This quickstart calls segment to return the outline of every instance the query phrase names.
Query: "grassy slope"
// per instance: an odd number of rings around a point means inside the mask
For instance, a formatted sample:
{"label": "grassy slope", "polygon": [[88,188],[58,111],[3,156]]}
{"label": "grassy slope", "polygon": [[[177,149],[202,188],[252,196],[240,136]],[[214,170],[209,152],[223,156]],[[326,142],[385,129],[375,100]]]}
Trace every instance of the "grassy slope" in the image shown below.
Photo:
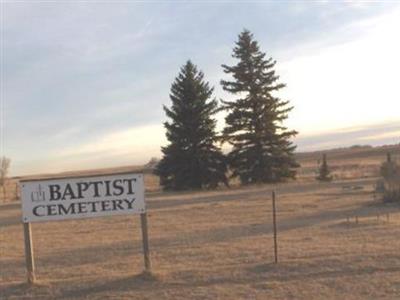
{"label": "grassy slope", "polygon": [[[2,205],[0,210],[1,296],[6,299],[48,299],[59,298],[82,299],[102,299],[110,297],[118,299],[342,299],[398,299],[400,295],[400,240],[392,237],[400,236],[400,211],[398,206],[383,206],[373,199],[371,179],[326,184],[294,183],[275,187],[278,192],[278,218],[280,263],[273,265],[273,248],[271,232],[271,203],[269,197],[272,185],[211,192],[164,194],[153,193],[148,199],[151,249],[155,278],[151,280],[139,275],[143,267],[138,217],[113,217],[84,220],[32,224],[39,285],[31,288],[24,284],[25,277],[22,230],[19,220],[19,209],[17,204]],[[362,186],[363,190],[348,190],[349,186]],[[386,221],[386,213],[390,213],[390,221]],[[352,217],[348,225],[347,216]],[[355,215],[359,222],[355,223]]]}

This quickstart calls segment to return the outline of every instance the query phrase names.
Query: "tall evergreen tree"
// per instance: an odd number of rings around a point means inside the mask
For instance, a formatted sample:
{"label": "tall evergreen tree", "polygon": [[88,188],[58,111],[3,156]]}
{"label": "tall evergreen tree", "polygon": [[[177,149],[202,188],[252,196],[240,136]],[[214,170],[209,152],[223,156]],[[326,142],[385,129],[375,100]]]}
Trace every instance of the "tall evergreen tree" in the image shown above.
{"label": "tall evergreen tree", "polygon": [[239,97],[234,101],[223,101],[224,107],[228,113],[225,120],[226,124],[223,133],[223,138],[232,145],[232,149],[228,156],[229,163],[232,170],[232,177],[239,177],[243,184],[273,182],[295,177],[298,165],[294,158],[295,145],[289,140],[298,133],[293,130],[289,130],[282,124],[293,107],[288,106],[289,102],[279,99],[275,92],[286,86],[278,82],[279,76],[274,72],[275,61],[271,58],[265,59],[266,54],[260,51],[259,45],[247,29],[240,34],[233,51],[232,57],[239,60],[237,64],[233,66],[222,65],[225,73],[232,75],[233,81],[222,80],[221,84],[224,90]]}
{"label": "tall evergreen tree", "polygon": [[224,157],[220,149],[215,144],[217,139],[215,130],[216,121],[213,117],[219,108],[216,99],[211,99],[213,90],[204,79],[204,74],[189,60],[181,69],[179,74],[173,83],[171,89],[170,97],[172,104],[171,108],[164,107],[165,112],[170,121],[164,123],[166,130],[166,136],[169,142],[167,146],[162,148],[163,156],[155,171],[160,177],[160,182],[164,189],[180,190],[187,189],[214,188],[221,182],[227,184],[226,174],[227,168]]}

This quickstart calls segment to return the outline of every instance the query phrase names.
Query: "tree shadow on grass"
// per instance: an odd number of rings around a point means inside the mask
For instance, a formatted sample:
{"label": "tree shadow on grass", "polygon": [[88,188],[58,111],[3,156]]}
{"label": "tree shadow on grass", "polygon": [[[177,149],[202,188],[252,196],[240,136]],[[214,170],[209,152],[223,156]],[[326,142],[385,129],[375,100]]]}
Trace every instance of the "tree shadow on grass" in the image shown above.
{"label": "tree shadow on grass", "polygon": [[15,225],[19,225],[19,223],[22,227],[22,221],[20,216],[13,216],[9,217],[2,217],[0,220],[0,228],[2,227],[6,227]]}
{"label": "tree shadow on grass", "polygon": [[60,292],[59,299],[64,298],[73,298],[71,299],[85,298],[85,299],[91,295],[102,293],[113,292],[136,291],[149,290],[153,289],[158,288],[163,284],[161,277],[155,274],[144,272],[139,274],[131,276],[118,278],[104,282],[92,284],[89,283],[89,286],[72,290],[65,290]]}
{"label": "tree shadow on grass", "polygon": [[[179,272],[172,274],[170,278],[161,278],[157,276],[154,278],[143,278],[143,274],[116,279],[101,283],[97,282],[87,287],[66,291],[60,293],[59,299],[85,299],[93,297],[100,294],[105,298],[112,295],[107,295],[107,293],[113,293],[113,297],[117,297],[118,293],[137,292],[138,296],[143,295],[143,293],[154,291],[160,292],[171,289],[176,290],[188,288],[191,289],[199,287],[207,287],[222,284],[237,284],[250,283],[264,281],[264,279],[257,280],[257,278],[248,278],[225,276],[212,276],[204,278],[198,275],[197,270],[189,270],[183,273]],[[177,279],[170,279],[177,277]]]}
{"label": "tree shadow on grass", "polygon": [[259,275],[263,275],[270,280],[275,281],[280,281],[284,282],[302,280],[307,279],[311,280],[326,279],[333,279],[339,277],[346,277],[350,276],[352,277],[366,275],[373,275],[377,273],[395,273],[400,272],[400,266],[383,267],[371,266],[362,267],[338,262],[334,268],[330,267],[329,270],[321,270],[321,265],[304,262],[300,264],[299,263],[291,264],[288,262],[275,264],[271,263],[267,264],[260,264],[246,268],[249,274],[253,273]]}
{"label": "tree shadow on grass", "polygon": [[49,284],[38,282],[34,284],[22,283],[15,283],[7,285],[4,287],[0,287],[0,298],[3,299],[55,299],[54,291]]}
{"label": "tree shadow on grass", "polygon": [[385,273],[393,273],[400,272],[400,266],[386,267],[377,267],[373,266],[361,267],[339,264],[333,269],[323,270],[316,264],[302,264],[286,262],[277,264],[261,264],[245,268],[244,272],[239,275],[232,276],[228,275],[215,275],[207,277],[199,276],[196,270],[188,271],[184,274],[170,274],[172,278],[179,278],[174,280],[162,279],[144,279],[142,274],[138,275],[121,278],[101,283],[97,282],[87,287],[61,292],[59,298],[85,299],[92,297],[97,294],[102,294],[105,298],[108,293],[129,292],[129,291],[141,293],[154,290],[161,291],[171,289],[179,289],[205,287],[209,287],[219,285],[237,285],[250,284],[257,288],[266,288],[260,283],[277,282],[287,282],[303,280],[314,280],[335,279],[341,277],[352,277]]}
{"label": "tree shadow on grass", "polygon": [[57,299],[66,298],[70,299],[85,298],[91,295],[108,292],[136,290],[148,290],[158,286],[161,282],[159,277],[156,275],[144,272],[137,275],[115,279],[110,281],[93,284],[87,282],[88,286],[72,290],[64,289],[70,285],[64,283],[62,287],[60,284],[51,284],[39,281],[35,282],[34,284],[22,283],[13,283],[0,288],[0,299]]}

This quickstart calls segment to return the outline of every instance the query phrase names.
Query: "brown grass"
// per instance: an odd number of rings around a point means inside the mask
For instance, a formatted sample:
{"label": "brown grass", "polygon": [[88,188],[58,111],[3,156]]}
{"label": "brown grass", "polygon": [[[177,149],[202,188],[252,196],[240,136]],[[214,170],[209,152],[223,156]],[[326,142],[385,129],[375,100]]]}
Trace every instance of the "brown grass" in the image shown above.
{"label": "brown grass", "polygon": [[[395,204],[383,204],[374,198],[375,170],[385,158],[385,151],[372,151],[367,155],[358,153],[360,158],[355,157],[352,149],[346,156],[342,150],[328,155],[328,161],[333,168],[336,179],[333,183],[317,183],[314,179],[318,153],[298,155],[302,167],[298,181],[279,185],[267,185],[199,192],[161,193],[157,177],[145,174],[149,220],[150,244],[153,275],[144,274],[139,216],[120,216],[71,221],[32,224],[38,283],[32,287],[26,284],[22,226],[20,220],[20,204],[12,197],[4,204],[0,205],[0,299],[263,299],[400,299],[400,207]],[[273,188],[277,191],[279,264],[273,264],[273,248],[270,194]],[[10,196],[15,188],[16,178],[9,185]],[[123,171],[138,170],[134,167],[125,167]],[[101,173],[122,170],[115,169],[101,170]],[[94,169],[80,174],[97,173]]]}
{"label": "brown grass", "polygon": [[[135,216],[110,217],[93,219],[32,224],[38,283],[31,288],[25,284],[24,249],[19,204],[0,205],[0,242],[1,260],[0,295],[5,299],[223,299],[398,299],[400,295],[400,231],[400,210],[398,206],[381,204],[373,200],[373,179],[326,183],[294,183],[276,186],[258,186],[219,191],[190,193],[148,194],[150,243],[154,277],[141,274],[143,267],[139,218]],[[278,200],[279,264],[273,264],[273,254],[270,191],[277,188]],[[363,187],[356,191],[350,187]],[[386,213],[391,215],[388,223]]]}

